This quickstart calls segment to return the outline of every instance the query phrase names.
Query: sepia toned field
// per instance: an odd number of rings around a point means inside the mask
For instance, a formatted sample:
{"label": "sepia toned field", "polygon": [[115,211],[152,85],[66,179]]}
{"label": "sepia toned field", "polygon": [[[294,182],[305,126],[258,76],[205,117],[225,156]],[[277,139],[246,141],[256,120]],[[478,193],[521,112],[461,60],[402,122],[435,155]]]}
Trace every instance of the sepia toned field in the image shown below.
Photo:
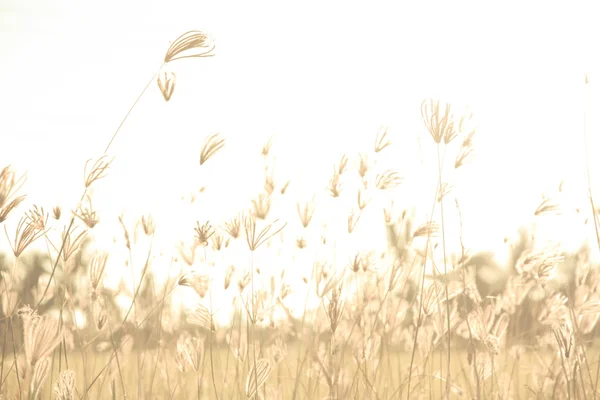
{"label": "sepia toned field", "polygon": [[[403,166],[393,137],[386,125],[369,135],[359,153],[342,152],[330,160],[317,160],[320,141],[311,144],[316,152],[302,155],[298,171],[321,163],[328,166],[311,179],[319,184],[316,191],[283,172],[276,138],[246,148],[251,163],[218,161],[235,141],[218,132],[205,133],[191,163],[198,172],[171,213],[146,211],[146,204],[119,213],[97,208],[96,197],[109,198],[114,210],[129,199],[119,191],[107,191],[118,158],[111,151],[125,133],[120,130],[143,96],[160,96],[167,103],[180,87],[171,64],[201,62],[215,55],[215,46],[204,32],[188,31],[171,42],[158,69],[95,158],[75,167],[83,171],[72,208],[53,204],[30,204],[27,200],[27,171],[0,164],[0,247],[6,251],[0,255],[0,399],[455,399],[595,399],[600,393],[600,352],[594,341],[599,332],[600,306],[600,213],[590,179],[575,208],[568,198],[568,187],[560,178],[552,192],[541,194],[538,202],[502,244],[470,246],[469,240],[481,226],[492,230],[496,209],[486,208],[476,229],[466,226],[464,185],[483,185],[461,177],[471,168],[478,141],[477,115],[453,105],[429,98],[416,105],[427,142],[423,144],[431,178]],[[129,185],[152,181],[152,173],[141,166]],[[240,175],[257,166],[259,180],[232,179]],[[427,188],[429,196],[415,201],[410,192],[415,187]],[[157,185],[150,188],[157,193],[175,190]],[[593,150],[584,148],[587,169]],[[566,247],[556,235],[573,239]]]}

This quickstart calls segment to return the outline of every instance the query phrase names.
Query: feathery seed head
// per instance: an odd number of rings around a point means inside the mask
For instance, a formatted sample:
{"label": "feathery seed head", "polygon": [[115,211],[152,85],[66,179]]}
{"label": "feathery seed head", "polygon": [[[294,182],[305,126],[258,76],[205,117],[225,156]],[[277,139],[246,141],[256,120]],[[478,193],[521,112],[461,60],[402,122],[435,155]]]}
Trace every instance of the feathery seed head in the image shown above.
{"label": "feathery seed head", "polygon": [[[79,249],[87,235],[87,231],[84,230],[77,234],[78,227],[76,226],[68,232],[67,227],[63,229],[62,237],[63,245],[63,250],[62,255],[63,261],[67,262],[75,252]],[[55,249],[58,251],[60,249]]]}
{"label": "feathery seed head", "polygon": [[215,154],[221,149],[225,146],[225,140],[220,133],[215,133],[207,138],[204,142],[200,155],[200,164],[201,166],[205,163]]}
{"label": "feathery seed head", "polygon": [[377,175],[376,180],[376,187],[381,190],[385,190],[389,188],[393,188],[398,186],[404,179],[395,171],[390,169],[382,173]]}
{"label": "feathery seed head", "polygon": [[90,281],[91,285],[93,289],[97,289],[100,284],[105,270],[108,257],[108,252],[98,252],[92,259],[90,263],[89,273]]}
{"label": "feathery seed head", "polygon": [[54,393],[56,396],[56,400],[75,400],[75,375],[73,371],[69,370],[66,370],[61,373],[54,386]]}
{"label": "feathery seed head", "polygon": [[59,220],[61,216],[61,207],[59,206],[55,206],[53,209],[53,216],[55,220]]}
{"label": "feathery seed head", "polygon": [[212,248],[216,251],[220,251],[225,248],[229,246],[230,239],[221,234],[217,232],[216,231],[212,238]]}
{"label": "feathery seed head", "polygon": [[384,126],[382,126],[376,135],[374,145],[374,149],[375,153],[379,153],[380,152],[386,148],[391,145],[391,141],[387,139],[388,129],[388,127]]}
{"label": "feathery seed head", "polygon": [[[15,232],[14,239],[14,243],[11,243],[9,239],[8,241],[14,256],[18,258],[28,246],[46,233],[46,230],[44,230],[45,222],[42,214],[37,214],[34,210],[30,214],[26,214],[20,219]],[[8,233],[5,225],[4,229],[8,239]]]}
{"label": "feathery seed head", "polygon": [[237,215],[237,216],[226,222],[225,223],[224,229],[233,239],[237,239],[240,233],[240,230],[242,217],[241,215]]}
{"label": "feathery seed head", "polygon": [[209,311],[204,305],[198,304],[191,313],[187,315],[186,321],[190,324],[197,326],[204,329],[208,331],[215,331],[215,327],[212,316]]}
{"label": "feathery seed head", "polygon": [[37,398],[39,393],[46,378],[48,374],[50,367],[50,362],[49,357],[45,357],[37,362],[33,367],[33,373],[31,377],[30,386],[30,394],[33,399]]}
{"label": "feathery seed head", "polygon": [[39,316],[36,311],[32,310],[29,306],[25,306],[18,311],[21,316],[23,321],[23,333],[25,354],[28,365],[34,366],[40,360],[51,355],[53,351],[63,339],[63,333],[58,320],[45,316]]}
{"label": "feathery seed head", "polygon": [[476,131],[472,130],[464,139],[461,145],[458,153],[455,160],[454,168],[456,169],[464,165],[465,161],[471,156],[474,151],[473,146],[473,137]]}
{"label": "feathery seed head", "polygon": [[359,155],[359,164],[357,170],[358,173],[361,178],[365,179],[367,173],[371,167],[370,161],[367,154],[361,153]]}
{"label": "feathery seed head", "polygon": [[255,362],[248,374],[246,381],[246,394],[248,398],[252,398],[266,381],[271,373],[272,364],[271,360],[263,358]]}
{"label": "feathery seed head", "polygon": [[143,215],[141,218],[141,223],[143,231],[146,236],[151,236],[154,234],[156,227],[155,222],[152,216],[153,215],[147,214],[149,215]]}
{"label": "feathery seed head", "polygon": [[186,273],[179,279],[178,284],[182,286],[192,287],[201,298],[204,298],[209,288],[209,284],[210,280],[208,275],[199,273],[195,271],[190,272]]}
{"label": "feathery seed head", "polygon": [[426,100],[424,100],[421,105],[421,114],[426,127],[437,145],[443,140],[445,144],[449,144],[457,135],[455,128],[454,116],[450,112],[451,108],[450,104],[446,104],[443,114],[440,110],[440,101],[435,102],[431,99],[428,104]]}
{"label": "feathery seed head", "polygon": [[164,62],[167,63],[180,59],[189,58],[198,58],[215,56],[211,54],[215,47],[214,45],[208,45],[208,37],[204,32],[192,30],[181,35],[171,44],[166,53],[164,58]]}
{"label": "feathery seed head", "polygon": [[315,196],[313,196],[311,200],[312,201],[308,201],[301,205],[301,203],[297,201],[297,210],[301,223],[304,228],[307,228],[311,221],[315,211]]}
{"label": "feathery seed head", "polygon": [[347,220],[347,230],[349,234],[352,234],[356,227],[359,220],[362,215],[362,209],[357,212],[353,209],[349,214]]}
{"label": "feathery seed head", "polygon": [[194,229],[196,233],[196,238],[198,242],[202,246],[208,246],[208,240],[212,237],[215,231],[211,224],[207,221],[203,226],[197,221],[197,225]]}
{"label": "feathery seed head", "polygon": [[230,285],[232,280],[235,273],[235,266],[233,265],[231,265],[227,267],[224,280],[224,289],[227,290]]}
{"label": "feathery seed head", "polygon": [[97,223],[99,222],[99,218],[96,213],[93,209],[92,201],[90,196],[86,196],[87,201],[86,205],[80,203],[76,211],[73,211],[73,214],[86,224],[90,229],[94,228]]}
{"label": "feathery seed head", "polygon": [[251,201],[252,205],[252,215],[257,218],[262,220],[266,219],[271,208],[271,199],[268,193],[260,193],[259,196]]}
{"label": "feathery seed head", "polygon": [[86,162],[84,170],[84,185],[86,189],[90,187],[96,181],[105,177],[107,173],[107,171],[114,159],[107,156],[103,155],[95,161],[90,166],[91,159]]}
{"label": "feathery seed head", "polygon": [[16,174],[9,165],[3,168],[0,172],[0,223],[4,222],[8,217],[9,213],[21,203],[25,198],[25,196],[16,196],[16,194],[22,187],[26,180],[26,174],[19,177]]}
{"label": "feathery seed head", "polygon": [[[259,247],[271,238],[283,230],[288,223],[284,223],[278,227],[275,226],[279,222],[278,218],[271,223],[267,225],[257,234],[257,225],[255,217],[244,217],[244,225],[248,247],[253,252]],[[274,229],[273,231],[270,229]]]}

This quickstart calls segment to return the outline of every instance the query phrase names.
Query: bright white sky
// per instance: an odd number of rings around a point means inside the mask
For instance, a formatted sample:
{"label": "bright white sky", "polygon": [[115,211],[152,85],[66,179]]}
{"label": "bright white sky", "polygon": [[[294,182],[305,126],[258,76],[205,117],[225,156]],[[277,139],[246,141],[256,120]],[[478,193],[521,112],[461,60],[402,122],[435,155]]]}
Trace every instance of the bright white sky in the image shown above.
{"label": "bright white sky", "polygon": [[[51,207],[55,203],[70,204],[80,197],[84,161],[100,154],[129,107],[161,63],[170,41],[189,29],[205,30],[216,43],[216,58],[180,61],[171,65],[178,78],[173,99],[166,104],[153,82],[117,138],[112,154],[117,157],[108,179],[96,189],[97,203],[137,211],[151,209],[171,218],[172,203],[191,188],[225,181],[236,187],[235,194],[216,199],[237,209],[260,181],[260,160],[254,156],[270,135],[277,135],[279,168],[302,188],[315,191],[314,176],[326,179],[341,152],[366,148],[381,125],[388,125],[396,146],[390,150],[407,182],[404,197],[424,202],[429,210],[434,182],[420,183],[433,166],[435,153],[420,118],[420,102],[432,96],[459,106],[470,105],[478,126],[475,159],[455,182],[462,201],[468,246],[487,246],[514,230],[539,202],[543,193],[556,187],[562,178],[576,201],[584,192],[583,145],[584,73],[591,73],[588,127],[591,153],[599,153],[598,126],[600,63],[598,56],[600,29],[592,3],[569,2],[567,7],[544,2],[437,2],[369,3],[365,5],[303,1],[294,6],[280,2],[105,1],[91,7],[89,2],[57,0],[52,2],[4,0],[0,6],[0,167],[9,163],[30,173],[26,189],[30,201]],[[229,139],[226,152],[207,169],[200,172],[197,159],[202,140],[217,130]],[[592,167],[599,171],[600,164],[592,158]]]}

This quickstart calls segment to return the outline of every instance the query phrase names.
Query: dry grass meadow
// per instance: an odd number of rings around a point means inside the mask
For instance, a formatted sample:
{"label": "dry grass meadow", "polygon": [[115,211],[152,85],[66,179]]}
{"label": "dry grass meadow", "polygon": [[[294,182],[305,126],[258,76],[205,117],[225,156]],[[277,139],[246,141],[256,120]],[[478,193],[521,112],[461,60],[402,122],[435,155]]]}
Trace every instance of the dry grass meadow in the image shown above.
{"label": "dry grass meadow", "polygon": [[[462,240],[462,223],[446,227],[449,212],[460,219],[461,205],[451,197],[452,188],[444,183],[447,172],[467,168],[478,136],[470,124],[472,115],[458,115],[450,105],[428,100],[421,104],[422,119],[435,151],[437,180],[426,183],[438,189],[426,207],[431,219],[419,220],[394,192],[402,185],[405,172],[380,166],[378,157],[395,149],[384,128],[373,136],[372,146],[359,155],[348,154],[330,162],[334,169],[323,171],[329,185],[307,201],[288,200],[287,189],[295,184],[273,173],[271,143],[264,144],[260,155],[265,165],[264,184],[253,201],[226,220],[216,220],[204,209],[204,219],[190,223],[189,240],[173,247],[170,254],[157,254],[152,241],[161,228],[149,214],[121,218],[117,243],[126,255],[125,261],[95,245],[93,232],[104,223],[91,202],[91,190],[101,180],[111,180],[111,145],[118,137],[120,126],[97,158],[80,167],[84,170],[79,206],[74,211],[43,204],[24,210],[26,174],[0,165],[0,222],[9,252],[0,258],[0,399],[381,399],[597,399],[600,376],[600,353],[593,345],[600,314],[600,269],[591,256],[600,244],[595,235],[575,253],[537,239],[536,221],[548,221],[561,212],[561,204],[547,197],[531,213],[532,223],[515,232],[506,262],[499,263],[490,252],[472,252]],[[175,62],[200,62],[214,53],[204,33],[191,31],[174,41],[165,56],[163,66]],[[352,240],[358,225],[379,226],[387,240],[379,248],[365,249]],[[161,68],[139,96],[159,89],[167,102],[176,90],[176,75]],[[208,135],[201,149],[198,168],[207,169],[228,143],[220,134]],[[112,262],[127,279],[115,286],[105,285]],[[587,223],[598,233],[598,213],[590,194]],[[152,267],[160,256],[169,278],[158,279]],[[196,305],[185,308],[174,296],[183,292]],[[350,258],[335,250],[350,245]]]}

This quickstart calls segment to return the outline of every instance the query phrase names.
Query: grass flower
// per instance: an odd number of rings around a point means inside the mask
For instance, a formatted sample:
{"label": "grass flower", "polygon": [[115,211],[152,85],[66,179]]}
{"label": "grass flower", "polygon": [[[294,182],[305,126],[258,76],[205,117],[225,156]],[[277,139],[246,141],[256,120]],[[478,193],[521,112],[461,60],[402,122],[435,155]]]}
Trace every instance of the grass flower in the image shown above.
{"label": "grass flower", "polygon": [[247,243],[250,251],[254,251],[268,240],[283,230],[288,223],[285,223],[279,227],[275,227],[279,220],[276,220],[266,226],[257,234],[257,228],[256,219],[253,217],[246,217],[244,220],[244,225],[246,236]]}
{"label": "grass flower", "polygon": [[288,180],[285,184],[280,187],[280,194],[284,195],[289,187],[291,180]]}
{"label": "grass flower", "polygon": [[542,203],[538,206],[534,213],[535,216],[548,215],[561,215],[561,210],[560,205],[556,202],[549,199],[543,199]]}
{"label": "grass flower", "polygon": [[90,197],[86,196],[87,201],[87,205],[79,204],[79,205],[76,211],[73,211],[73,214],[83,222],[91,229],[94,228],[99,221],[99,218],[97,214],[93,209],[92,201]]}
{"label": "grass flower", "polygon": [[110,166],[113,160],[114,159],[104,155],[96,160],[90,165],[91,160],[88,160],[85,165],[84,172],[84,185],[86,189],[90,187],[93,183],[105,177]]}
{"label": "grass flower", "polygon": [[191,271],[183,275],[178,281],[178,285],[185,286],[193,288],[198,295],[202,298],[204,298],[209,289],[210,280],[209,276],[205,274],[201,274],[195,271]]}
{"label": "grass flower", "polygon": [[265,383],[271,373],[272,367],[270,359],[260,359],[253,364],[255,364],[249,372],[246,381],[246,396],[251,399],[257,392],[260,387]]}
{"label": "grass flower", "polygon": [[9,213],[19,205],[25,198],[25,196],[16,196],[16,194],[23,186],[26,180],[26,175],[17,176],[10,166],[5,166],[0,172],[0,223],[4,222],[8,217]]}
{"label": "grass flower", "polygon": [[391,188],[397,187],[403,180],[397,172],[393,170],[388,170],[380,174],[378,174],[376,178],[376,187],[381,190],[385,190]]}
{"label": "grass flower", "polygon": [[205,163],[215,154],[224,147],[225,143],[225,139],[221,137],[220,133],[215,133],[207,138],[204,143],[201,150],[200,157],[200,164],[201,166]]}
{"label": "grass flower", "polygon": [[224,280],[224,289],[227,290],[230,285],[232,280],[235,273],[235,266],[233,265],[231,265],[227,267]]}
{"label": "grass flower", "polygon": [[131,242],[129,232],[125,224],[124,220],[123,215],[118,216],[118,220],[122,228],[124,236],[125,242],[126,247],[130,250],[131,250]]}
{"label": "grass flower", "polygon": [[262,146],[261,150],[261,154],[263,158],[267,158],[271,150],[273,143],[274,136],[271,136],[266,143]]}
{"label": "grass flower", "polygon": [[464,139],[460,147],[459,151],[456,157],[454,167],[456,169],[464,165],[465,161],[470,158],[474,151],[473,146],[473,137],[476,131],[472,130]]}
{"label": "grass flower", "polygon": [[212,248],[216,251],[220,251],[229,246],[229,238],[227,238],[223,235],[219,233],[215,233],[212,237]]}
{"label": "grass flower", "polygon": [[439,189],[438,192],[437,203],[441,202],[443,198],[447,196],[452,190],[454,186],[447,183],[443,183]]}
{"label": "grass flower", "polygon": [[266,219],[271,208],[271,199],[269,195],[264,193],[260,193],[257,198],[251,201],[252,205],[252,212],[253,216],[259,219],[264,220]]}
{"label": "grass flower", "polygon": [[177,60],[187,58],[198,58],[214,56],[211,54],[215,47],[208,44],[208,36],[202,32],[193,30],[185,33],[180,36],[171,44],[166,53],[164,58],[164,62],[167,63]]}
{"label": "grass flower", "polygon": [[32,225],[35,226],[38,230],[42,231],[46,230],[49,215],[45,212],[43,208],[38,206],[34,205],[32,209],[31,209],[25,213],[26,217],[27,217]]}
{"label": "grass flower", "polygon": [[302,204],[299,202],[297,202],[297,210],[301,223],[304,228],[308,227],[313,217],[315,210],[315,198],[314,195],[310,202],[306,202]]}
{"label": "grass flower", "polygon": [[75,385],[75,373],[71,370],[64,370],[59,376],[54,386],[53,390],[57,400],[76,400]]}
{"label": "grass flower", "polygon": [[438,224],[434,222],[430,221],[429,221],[417,228],[413,234],[414,238],[426,236],[433,236],[437,235],[440,229]]}
{"label": "grass flower", "polygon": [[5,233],[14,256],[18,258],[23,252],[28,247],[47,232],[43,228],[45,225],[44,221],[39,219],[40,215],[33,213],[31,214],[27,214],[19,220],[15,233],[13,244],[10,240],[5,226]]}
{"label": "grass flower", "polygon": [[108,321],[108,316],[102,301],[101,302],[99,298],[95,301],[93,301],[92,310],[94,325],[98,331],[101,331],[106,325]]}
{"label": "grass flower", "polygon": [[421,115],[427,129],[435,142],[435,143],[440,144],[443,140],[445,144],[449,144],[457,135],[457,131],[455,130],[454,117],[450,112],[451,108],[450,104],[446,104],[444,112],[440,111],[440,101],[435,102],[431,99],[429,102],[423,101],[421,105]]}
{"label": "grass flower", "polygon": [[355,210],[351,210],[351,211],[348,216],[347,221],[347,230],[349,234],[352,234],[355,229],[362,214],[362,212],[355,212]]}
{"label": "grass flower", "polygon": [[143,231],[146,236],[151,236],[155,233],[156,227],[155,222],[152,216],[148,214],[141,217],[141,223]]}
{"label": "grass flower", "polygon": [[374,149],[375,153],[378,153],[382,151],[386,148],[391,145],[391,141],[387,139],[388,129],[387,127],[381,127],[379,131],[377,133],[375,139],[374,145]]}
{"label": "grass flower", "polygon": [[31,378],[30,387],[30,394],[31,398],[37,398],[39,393],[46,378],[48,374],[50,367],[50,362],[49,358],[44,358],[35,364],[33,368],[33,374]]}
{"label": "grass flower", "polygon": [[203,226],[197,221],[194,229],[196,233],[195,237],[198,243],[202,246],[208,246],[208,242],[210,238],[214,235],[215,231],[211,224],[207,221]]}
{"label": "grass flower", "polygon": [[59,220],[61,216],[61,207],[59,206],[55,206],[53,209],[53,216],[55,220]]}
{"label": "grass flower", "polygon": [[[72,256],[79,249],[87,235],[87,231],[83,230],[77,234],[78,227],[73,228],[70,232],[65,226],[62,235],[63,247],[62,258],[66,263]],[[60,249],[54,246],[53,246],[57,252]]]}
{"label": "grass flower", "polygon": [[23,336],[25,353],[27,365],[34,366],[39,361],[51,355],[54,350],[63,339],[63,333],[58,320],[45,316],[40,316],[27,305],[19,311],[23,321]]}
{"label": "grass flower", "polygon": [[108,258],[108,253],[104,252],[98,252],[92,259],[90,263],[89,270],[89,274],[90,282],[92,289],[96,290],[100,286],[106,266]]}
{"label": "grass flower", "polygon": [[307,240],[303,237],[302,236],[296,238],[296,247],[299,249],[303,249],[307,247],[308,245],[308,244]]}
{"label": "grass flower", "polygon": [[241,224],[242,220],[242,215],[238,215],[226,222],[225,223],[224,229],[233,239],[237,239],[239,237]]}
{"label": "grass flower", "polygon": [[359,161],[357,171],[360,177],[364,180],[371,166],[369,158],[367,154],[360,153],[359,156]]}
{"label": "grass flower", "polygon": [[367,193],[363,188],[359,188],[358,190],[357,199],[357,205],[360,211],[364,210],[371,200]]}
{"label": "grass flower", "polygon": [[158,86],[166,102],[168,102],[172,96],[175,86],[176,81],[176,77],[175,73],[168,71],[161,71],[158,75],[157,82]]}
{"label": "grass flower", "polygon": [[200,304],[198,304],[191,313],[187,315],[186,321],[190,324],[197,326],[204,329],[208,331],[215,331],[215,326],[213,321],[212,316],[207,308]]}
{"label": "grass flower", "polygon": [[340,197],[342,189],[342,185],[340,181],[340,174],[335,171],[334,174],[330,180],[328,189],[331,196],[335,198]]}

